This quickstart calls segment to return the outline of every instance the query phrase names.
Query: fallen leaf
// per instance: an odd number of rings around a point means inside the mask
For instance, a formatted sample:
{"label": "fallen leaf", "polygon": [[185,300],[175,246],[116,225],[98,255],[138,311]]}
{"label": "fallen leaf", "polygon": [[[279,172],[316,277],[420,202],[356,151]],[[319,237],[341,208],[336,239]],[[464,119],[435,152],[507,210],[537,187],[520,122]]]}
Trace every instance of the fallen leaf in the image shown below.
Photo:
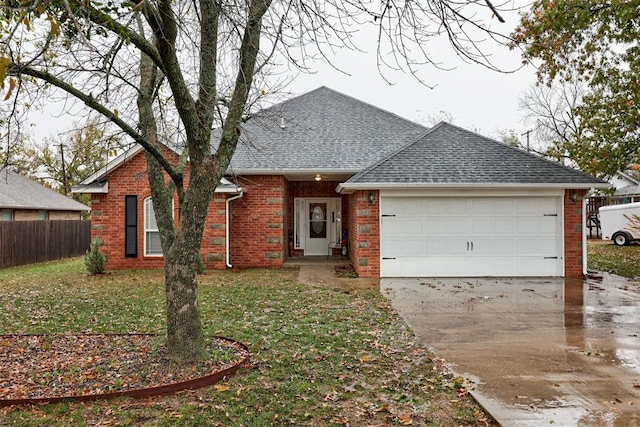
{"label": "fallen leaf", "polygon": [[410,414],[406,414],[398,416],[398,421],[400,424],[401,425],[412,425],[413,423],[413,421]]}

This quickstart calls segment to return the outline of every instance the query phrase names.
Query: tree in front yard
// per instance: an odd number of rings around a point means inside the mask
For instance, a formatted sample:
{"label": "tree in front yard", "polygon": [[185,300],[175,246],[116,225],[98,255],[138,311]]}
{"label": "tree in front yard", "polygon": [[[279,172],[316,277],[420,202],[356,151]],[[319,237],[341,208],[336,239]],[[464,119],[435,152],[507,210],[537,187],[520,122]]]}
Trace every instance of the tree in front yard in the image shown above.
{"label": "tree in front yard", "polygon": [[[271,91],[267,71],[282,62],[306,70],[313,59],[327,59],[335,49],[354,48],[351,35],[364,25],[373,28],[377,38],[377,54],[382,71],[400,68],[417,75],[425,63],[438,64],[427,49],[427,41],[439,34],[447,34],[454,48],[467,59],[491,66],[474,41],[477,31],[499,37],[481,17],[499,16],[499,11],[489,2],[463,4],[446,0],[371,3],[359,0],[286,1],[268,0],[225,1],[144,0],[140,1],[10,0],[2,5],[0,57],[0,80],[4,85],[6,99],[15,102],[39,89],[63,92],[111,121],[119,130],[145,149],[149,183],[163,250],[166,288],[168,349],[175,359],[190,362],[201,357],[204,342],[197,300],[197,273],[202,235],[209,203],[229,164],[251,106]],[[179,161],[167,155],[167,145],[184,153]],[[180,217],[174,222],[172,200],[177,197]],[[212,132],[215,127],[217,138],[212,147]]]}
{"label": "tree in front yard", "polygon": [[529,12],[522,16],[520,25],[513,35],[517,46],[525,48],[527,61],[543,61],[538,69],[541,81],[580,82],[587,86],[580,103],[574,110],[580,125],[579,136],[573,144],[572,159],[587,172],[606,177],[615,175],[618,171],[626,169],[640,160],[640,84],[640,15],[637,1],[594,2],[579,0],[536,0]]}

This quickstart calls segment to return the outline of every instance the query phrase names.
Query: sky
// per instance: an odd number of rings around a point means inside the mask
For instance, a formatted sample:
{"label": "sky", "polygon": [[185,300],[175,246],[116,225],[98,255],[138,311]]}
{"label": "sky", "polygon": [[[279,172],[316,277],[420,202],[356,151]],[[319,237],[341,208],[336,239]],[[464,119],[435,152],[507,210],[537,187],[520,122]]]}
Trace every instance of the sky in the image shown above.
{"label": "sky", "polygon": [[[343,51],[331,58],[332,63],[343,72],[337,70],[329,64],[320,62],[312,63],[312,73],[300,73],[285,89],[293,95],[302,94],[323,85],[406,118],[429,126],[444,118],[461,127],[498,139],[502,131],[513,130],[520,136],[527,130],[519,104],[519,98],[535,81],[535,69],[529,66],[510,73],[500,73],[476,64],[466,63],[457,57],[446,40],[433,40],[424,48],[449,71],[440,70],[428,65],[420,70],[420,76],[430,88],[420,83],[416,78],[405,72],[385,70],[385,75],[392,85],[381,77],[375,62],[376,38],[363,31],[358,35],[358,43],[365,52]],[[59,109],[54,106],[42,113],[31,116],[39,124],[32,129],[36,138],[51,137],[72,128],[72,119],[58,116]],[[480,45],[483,51],[492,56],[492,62],[505,71],[518,69],[522,61],[520,53],[486,40]],[[507,35],[519,23],[517,14],[504,15],[507,22],[500,25],[495,18],[492,27]]]}

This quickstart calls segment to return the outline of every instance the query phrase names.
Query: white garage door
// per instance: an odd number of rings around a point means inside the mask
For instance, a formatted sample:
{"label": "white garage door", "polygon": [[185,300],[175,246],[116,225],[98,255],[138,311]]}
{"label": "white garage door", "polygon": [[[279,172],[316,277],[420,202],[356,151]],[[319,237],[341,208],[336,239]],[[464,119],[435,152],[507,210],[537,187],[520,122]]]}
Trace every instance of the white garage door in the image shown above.
{"label": "white garage door", "polygon": [[561,197],[497,197],[457,198],[389,197],[381,197],[381,277],[445,277],[518,276],[562,276],[562,246]]}

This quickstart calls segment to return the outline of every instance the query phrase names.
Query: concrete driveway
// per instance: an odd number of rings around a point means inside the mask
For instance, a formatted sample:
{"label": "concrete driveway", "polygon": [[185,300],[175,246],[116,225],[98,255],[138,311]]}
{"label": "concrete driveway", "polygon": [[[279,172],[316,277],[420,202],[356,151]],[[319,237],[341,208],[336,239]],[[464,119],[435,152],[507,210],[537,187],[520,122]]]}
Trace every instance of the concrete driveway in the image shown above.
{"label": "concrete driveway", "polygon": [[449,364],[453,371],[470,379],[476,384],[473,393],[480,403],[504,426],[640,426],[640,284],[607,275],[602,281],[545,279],[382,279],[380,289],[421,339]]}

